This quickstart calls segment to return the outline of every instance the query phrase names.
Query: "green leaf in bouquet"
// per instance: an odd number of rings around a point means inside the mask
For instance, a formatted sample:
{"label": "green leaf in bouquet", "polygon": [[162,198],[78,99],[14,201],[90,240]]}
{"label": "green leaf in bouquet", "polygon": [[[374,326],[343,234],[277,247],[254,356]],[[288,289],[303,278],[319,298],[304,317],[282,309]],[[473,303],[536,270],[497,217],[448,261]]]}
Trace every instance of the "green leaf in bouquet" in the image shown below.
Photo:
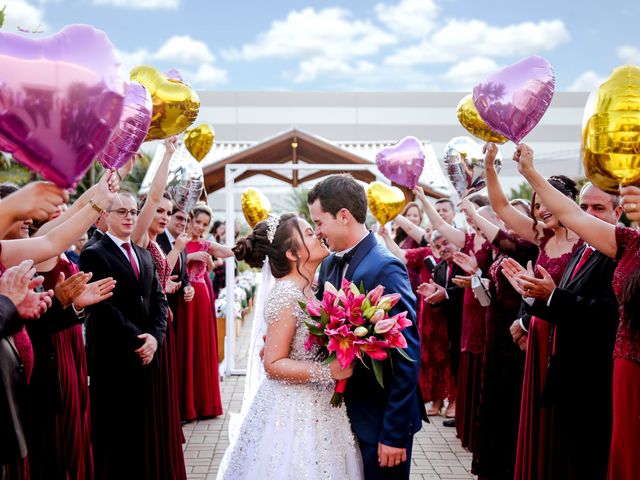
{"label": "green leaf in bouquet", "polygon": [[377,360],[371,359],[371,361],[373,369],[374,374],[376,379],[382,388],[384,388],[383,379],[383,375],[382,368],[380,364]]}
{"label": "green leaf in bouquet", "polygon": [[410,357],[403,348],[396,348],[397,352],[403,357],[407,360],[411,362],[415,362],[415,360]]}
{"label": "green leaf in bouquet", "polygon": [[323,336],[324,332],[323,328],[319,327],[314,323],[309,322],[305,320],[304,322],[307,327],[307,328],[312,335],[317,336]]}
{"label": "green leaf in bouquet", "polygon": [[305,315],[309,316],[309,315],[306,309],[307,305],[305,302],[298,300],[298,304],[303,312],[305,313]]}
{"label": "green leaf in bouquet", "polygon": [[360,293],[363,294],[365,293],[364,284],[362,279],[359,286]]}
{"label": "green leaf in bouquet", "polygon": [[325,310],[323,309],[321,312],[320,323],[323,325],[327,325],[329,322],[329,317]]}
{"label": "green leaf in bouquet", "polygon": [[322,363],[322,365],[326,365],[325,366],[329,364],[333,361],[336,360],[337,357],[335,352],[332,352]]}
{"label": "green leaf in bouquet", "polygon": [[371,306],[369,299],[368,300],[366,297],[361,306],[361,311],[364,312],[370,308]]}

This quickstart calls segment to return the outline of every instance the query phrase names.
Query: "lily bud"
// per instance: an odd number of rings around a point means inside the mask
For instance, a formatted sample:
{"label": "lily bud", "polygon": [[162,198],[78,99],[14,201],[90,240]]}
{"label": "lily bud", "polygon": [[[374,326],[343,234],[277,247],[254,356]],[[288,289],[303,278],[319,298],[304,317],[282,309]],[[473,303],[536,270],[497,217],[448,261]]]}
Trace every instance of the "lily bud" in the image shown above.
{"label": "lily bud", "polygon": [[358,327],[354,329],[353,333],[358,337],[363,337],[367,335],[368,334],[368,330],[366,327],[362,326],[358,326]]}
{"label": "lily bud", "polygon": [[382,285],[378,285],[377,287],[372,290],[368,293],[366,298],[370,301],[371,305],[373,305],[377,304],[384,291],[384,287]]}
{"label": "lily bud", "polygon": [[378,303],[377,307],[385,310],[386,311],[390,310],[400,299],[400,294],[396,293],[388,294],[381,297]]}
{"label": "lily bud", "polygon": [[385,315],[385,311],[381,309],[377,309],[373,315],[370,320],[371,323],[376,324],[384,319]]}
{"label": "lily bud", "polygon": [[387,320],[382,320],[375,324],[374,330],[376,334],[383,334],[388,332],[395,326],[396,322],[394,319],[385,319]]}
{"label": "lily bud", "polygon": [[370,306],[370,307],[366,309],[363,306],[362,312],[364,313],[362,314],[365,319],[370,319],[375,312],[376,312],[377,308],[376,306]]}

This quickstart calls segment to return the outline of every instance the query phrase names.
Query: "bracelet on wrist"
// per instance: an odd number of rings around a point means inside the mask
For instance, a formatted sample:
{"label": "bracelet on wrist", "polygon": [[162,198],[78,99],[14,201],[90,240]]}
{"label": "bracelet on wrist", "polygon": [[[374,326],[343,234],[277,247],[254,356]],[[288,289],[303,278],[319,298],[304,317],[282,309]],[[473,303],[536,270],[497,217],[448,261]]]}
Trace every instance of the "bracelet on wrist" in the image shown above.
{"label": "bracelet on wrist", "polygon": [[90,206],[100,214],[103,214],[106,210],[101,207],[94,202],[93,199],[90,199],[88,203],[89,203]]}

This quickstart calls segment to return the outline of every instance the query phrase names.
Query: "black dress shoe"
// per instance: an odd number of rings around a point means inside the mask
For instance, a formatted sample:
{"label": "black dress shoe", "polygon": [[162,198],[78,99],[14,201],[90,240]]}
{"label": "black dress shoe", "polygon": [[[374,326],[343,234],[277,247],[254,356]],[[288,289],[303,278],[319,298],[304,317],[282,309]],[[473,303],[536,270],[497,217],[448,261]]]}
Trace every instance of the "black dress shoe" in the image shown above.
{"label": "black dress shoe", "polygon": [[454,427],[456,426],[456,422],[454,417],[453,419],[444,420],[443,422],[443,426],[448,427]]}

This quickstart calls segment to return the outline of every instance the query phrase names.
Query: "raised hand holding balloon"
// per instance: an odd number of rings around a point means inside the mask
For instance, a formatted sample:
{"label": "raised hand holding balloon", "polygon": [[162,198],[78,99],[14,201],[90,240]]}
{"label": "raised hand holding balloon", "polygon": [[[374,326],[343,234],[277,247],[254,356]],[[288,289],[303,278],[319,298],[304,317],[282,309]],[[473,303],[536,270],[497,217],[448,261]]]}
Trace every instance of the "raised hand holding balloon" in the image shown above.
{"label": "raised hand holding balloon", "polygon": [[72,188],[79,182],[95,158],[100,156],[120,120],[124,101],[124,83],[119,77],[115,48],[105,33],[87,25],[72,25],[64,28],[53,36],[36,39],[10,33],[0,33],[0,84],[2,88],[0,98],[0,150],[12,153],[16,160],[62,188]]}
{"label": "raised hand holding balloon", "polygon": [[[445,147],[444,156],[444,161],[447,175],[459,196],[463,198],[482,189],[486,186],[485,175],[485,157],[482,146],[470,137],[462,136],[451,139]],[[500,151],[493,164],[499,174],[502,163]]]}
{"label": "raised hand holding balloon", "polygon": [[376,158],[376,164],[381,173],[387,178],[393,182],[411,189],[415,188],[423,171],[425,163],[425,153],[421,142],[415,137],[409,136],[404,138],[394,145],[389,147],[384,148],[377,153]]}
{"label": "raised hand holding balloon", "polygon": [[147,134],[150,126],[152,111],[152,100],[150,94],[144,86],[136,82],[129,82],[126,87],[124,105],[120,119],[110,138],[106,147],[99,158],[100,163],[106,168],[118,169],[125,165],[137,153]]}
{"label": "raised hand holding balloon", "polygon": [[503,135],[515,143],[519,143],[538,123],[546,111],[553,97],[555,86],[555,75],[549,62],[544,58],[537,56],[531,56],[491,74],[473,89],[473,100],[479,114],[489,127],[494,131]]}
{"label": "raised hand holding balloon", "polygon": [[640,182],[640,66],[624,65],[613,70],[612,74],[598,89],[587,103],[583,120],[582,153],[586,176],[598,187],[611,193],[618,193],[618,186],[636,184]]}
{"label": "raised hand holding balloon", "polygon": [[170,79],[164,74],[152,67],[146,66],[138,66],[131,71],[131,80],[136,81],[144,85],[151,95],[153,102],[153,112],[149,131],[145,140],[151,140],[162,139],[179,134],[191,125],[196,119],[199,111],[200,103],[199,97],[193,89],[186,84],[176,80]]}
{"label": "raised hand holding balloon", "polygon": [[398,215],[402,210],[406,201],[402,190],[396,187],[390,186],[378,181],[374,181],[368,185],[366,189],[368,205],[371,212],[378,222],[383,226]]}
{"label": "raised hand holding balloon", "polygon": [[260,222],[266,219],[272,211],[271,203],[267,197],[259,190],[250,186],[249,188],[245,189],[241,197],[241,205],[243,213],[248,224],[253,228]]}

